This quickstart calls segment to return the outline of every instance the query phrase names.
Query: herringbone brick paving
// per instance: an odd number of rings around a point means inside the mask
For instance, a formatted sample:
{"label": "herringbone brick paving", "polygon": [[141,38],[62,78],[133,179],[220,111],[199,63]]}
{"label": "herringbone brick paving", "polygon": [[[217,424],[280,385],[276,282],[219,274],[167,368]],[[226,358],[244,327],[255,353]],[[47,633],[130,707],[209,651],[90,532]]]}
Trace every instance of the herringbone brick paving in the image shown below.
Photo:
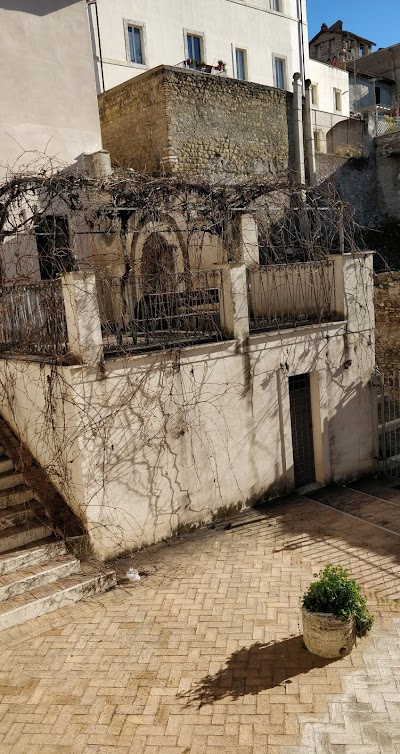
{"label": "herringbone brick paving", "polygon": [[[293,497],[257,511],[248,512],[215,526],[149,549],[116,564],[121,575],[133,564],[145,574],[137,585],[123,582],[117,590],[0,634],[0,754],[218,754],[344,754],[400,752],[400,650],[400,613],[394,600],[400,598],[400,537],[310,500]],[[301,646],[300,597],[319,566],[328,562],[342,562],[363,583],[378,621],[371,637],[362,641],[349,657],[334,662],[315,659]]]}

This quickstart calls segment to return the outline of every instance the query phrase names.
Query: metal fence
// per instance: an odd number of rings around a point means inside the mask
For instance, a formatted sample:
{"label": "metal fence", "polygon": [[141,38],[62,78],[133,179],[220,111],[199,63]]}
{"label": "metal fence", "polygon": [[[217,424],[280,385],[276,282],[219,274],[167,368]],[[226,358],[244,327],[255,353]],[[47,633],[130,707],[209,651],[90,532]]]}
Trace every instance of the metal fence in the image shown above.
{"label": "metal fence", "polygon": [[400,478],[400,372],[396,371],[388,374],[375,376],[375,385],[377,392],[377,410],[379,453],[379,466],[381,471],[385,474],[396,478]]}
{"label": "metal fence", "polygon": [[399,132],[400,130],[400,116],[376,115],[376,135],[379,136],[387,134]]}
{"label": "metal fence", "polygon": [[0,289],[0,353],[23,354],[36,354],[52,356],[65,355],[68,349],[68,341],[63,298],[61,284],[61,279],[25,284],[7,285]]}
{"label": "metal fence", "polygon": [[326,261],[295,264],[287,264],[255,267],[250,269],[248,274],[249,292],[250,326],[251,330],[275,329],[279,327],[302,325],[309,323],[334,320],[336,316],[335,305],[335,290],[334,267],[333,262]]}
{"label": "metal fence", "polygon": [[120,277],[98,277],[98,296],[103,335],[104,350],[106,355],[123,351],[142,351],[186,345],[196,342],[214,341],[222,339],[221,327],[222,285],[222,270],[217,270],[176,273],[166,272],[162,275],[141,277],[135,276],[131,273]]}

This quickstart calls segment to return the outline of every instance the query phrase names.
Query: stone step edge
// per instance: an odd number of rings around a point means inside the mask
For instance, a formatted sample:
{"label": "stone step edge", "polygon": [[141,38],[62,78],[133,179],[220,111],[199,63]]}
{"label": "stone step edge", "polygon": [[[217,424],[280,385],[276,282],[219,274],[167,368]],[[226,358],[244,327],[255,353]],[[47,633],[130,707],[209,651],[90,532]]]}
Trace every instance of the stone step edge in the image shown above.
{"label": "stone step edge", "polygon": [[[14,571],[10,574],[16,578],[5,584],[0,584],[0,603],[7,603],[7,600],[21,595],[27,592],[31,592],[36,589],[67,577],[79,574],[81,566],[80,561],[72,556],[65,555],[36,565],[41,565],[41,570],[36,573],[30,573],[26,570]],[[17,592],[14,595],[9,593],[13,591]]]}
{"label": "stone step edge", "polygon": [[23,474],[15,471],[0,473],[0,490],[11,489],[24,483],[24,479]]}
{"label": "stone step edge", "polygon": [[116,586],[116,576],[114,571],[84,577],[75,584],[70,585],[65,588],[23,604],[16,607],[11,606],[9,611],[0,614],[0,631],[6,630],[14,626],[23,624],[40,616],[54,611],[72,604],[81,600],[109,590]]}
{"label": "stone step edge", "polygon": [[60,540],[57,542],[51,542],[37,546],[33,545],[32,548],[8,552],[0,554],[0,576],[6,575],[21,568],[21,564],[29,563],[35,565],[44,562],[52,558],[67,554],[67,549],[64,541]]}
{"label": "stone step edge", "polygon": [[37,499],[32,499],[32,501],[25,502],[5,508],[0,509],[0,531],[4,531],[6,529],[12,527],[7,527],[1,528],[2,522],[8,521],[6,519],[17,517],[26,514],[28,521],[35,517],[41,523],[40,513],[44,515],[44,509],[42,504]]}
{"label": "stone step edge", "polygon": [[29,503],[27,502],[38,500],[36,493],[26,484],[23,483],[14,487],[0,490],[0,510],[4,510],[20,504]]}
{"label": "stone step edge", "polygon": [[22,546],[50,536],[53,532],[48,526],[29,522],[29,524],[22,526],[16,526],[5,529],[0,532],[0,554],[7,554],[11,551],[17,550]]}

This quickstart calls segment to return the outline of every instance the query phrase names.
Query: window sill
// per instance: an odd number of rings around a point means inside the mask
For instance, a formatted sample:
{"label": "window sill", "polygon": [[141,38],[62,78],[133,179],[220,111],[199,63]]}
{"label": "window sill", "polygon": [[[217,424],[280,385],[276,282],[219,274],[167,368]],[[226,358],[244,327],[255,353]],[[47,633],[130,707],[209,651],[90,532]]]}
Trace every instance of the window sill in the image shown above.
{"label": "window sill", "polygon": [[[128,61],[119,60],[107,58],[103,58],[102,61],[103,64],[114,65],[131,68],[137,69],[143,71],[149,70],[150,65],[146,64],[139,64]],[[97,62],[101,62],[98,56],[96,58]]]}

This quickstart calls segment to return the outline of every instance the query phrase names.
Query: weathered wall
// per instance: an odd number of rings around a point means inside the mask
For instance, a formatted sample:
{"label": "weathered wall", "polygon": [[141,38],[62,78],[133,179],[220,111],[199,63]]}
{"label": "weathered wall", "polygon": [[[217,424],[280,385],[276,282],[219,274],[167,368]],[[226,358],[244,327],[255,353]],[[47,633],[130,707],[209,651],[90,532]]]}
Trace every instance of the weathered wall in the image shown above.
{"label": "weathered wall", "polygon": [[376,322],[376,358],[377,366],[385,373],[400,369],[400,273],[394,273],[380,273],[375,276],[375,300]]}
{"label": "weathered wall", "polygon": [[168,155],[167,148],[171,149],[178,161],[179,170],[192,174],[245,176],[264,172],[274,176],[288,171],[291,150],[290,145],[292,125],[291,107],[292,97],[289,93],[261,85],[189,71],[161,66],[119,86],[99,96],[100,112],[104,147],[109,150],[114,164],[153,172],[161,169],[161,160]]}
{"label": "weathered wall", "polygon": [[374,351],[371,256],[344,256],[344,285],[337,279],[344,301],[345,321],[252,335],[245,351],[239,353],[235,342],[196,346],[180,351],[134,356],[107,362],[101,374],[86,366],[52,368],[15,360],[0,360],[0,379],[2,387],[2,412],[65,497],[86,522],[96,553],[103,558],[167,537],[180,528],[209,520],[223,511],[250,504],[265,495],[266,499],[293,489],[294,478],[289,391],[289,376],[310,372],[317,481],[344,481],[372,470],[374,458],[370,378],[374,364]]}
{"label": "weathered wall", "polygon": [[400,219],[400,132],[388,134],[376,138],[375,142],[376,146],[376,156],[377,174],[379,203],[382,213],[392,217]]}
{"label": "weathered wall", "polygon": [[325,154],[316,155],[317,171],[319,182],[333,188],[339,193],[343,200],[354,207],[355,213],[355,219],[360,225],[373,226],[379,221],[380,213],[378,202],[375,159],[374,152],[371,151],[369,157],[358,159]]}

